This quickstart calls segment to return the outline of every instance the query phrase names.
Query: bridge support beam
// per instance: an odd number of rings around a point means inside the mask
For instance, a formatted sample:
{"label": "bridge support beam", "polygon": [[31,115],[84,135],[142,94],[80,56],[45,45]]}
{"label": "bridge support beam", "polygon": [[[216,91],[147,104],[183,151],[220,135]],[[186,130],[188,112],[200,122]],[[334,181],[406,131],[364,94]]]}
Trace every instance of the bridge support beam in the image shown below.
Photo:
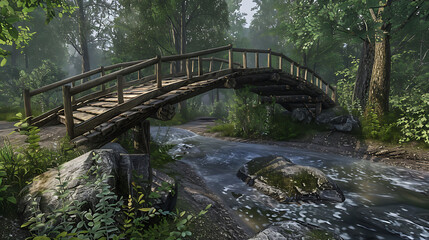
{"label": "bridge support beam", "polygon": [[134,133],[134,149],[142,153],[149,154],[150,154],[150,123],[147,119],[142,122],[138,123],[135,127],[133,131]]}

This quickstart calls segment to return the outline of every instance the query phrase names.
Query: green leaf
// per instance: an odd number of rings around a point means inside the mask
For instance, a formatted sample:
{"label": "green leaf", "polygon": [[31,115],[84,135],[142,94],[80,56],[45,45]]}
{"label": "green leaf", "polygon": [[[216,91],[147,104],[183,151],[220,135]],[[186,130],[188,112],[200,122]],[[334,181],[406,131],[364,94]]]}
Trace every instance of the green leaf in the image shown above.
{"label": "green leaf", "polygon": [[34,240],[52,240],[48,237],[44,236],[38,236],[33,239]]}
{"label": "green leaf", "polygon": [[6,58],[3,58],[0,64],[1,68],[2,67],[6,64],[7,60]]}
{"label": "green leaf", "polygon": [[15,197],[11,196],[12,197],[8,197],[7,200],[8,201],[14,204],[18,203],[17,202]]}

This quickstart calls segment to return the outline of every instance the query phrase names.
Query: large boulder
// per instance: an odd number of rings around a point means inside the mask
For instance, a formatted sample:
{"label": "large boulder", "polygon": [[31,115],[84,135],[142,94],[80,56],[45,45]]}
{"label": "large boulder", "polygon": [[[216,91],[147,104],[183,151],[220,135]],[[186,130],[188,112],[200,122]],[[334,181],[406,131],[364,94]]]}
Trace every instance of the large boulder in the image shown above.
{"label": "large boulder", "polygon": [[313,117],[311,112],[308,109],[304,108],[297,108],[292,111],[292,118],[293,120],[298,122],[307,123],[307,124],[311,122]]}
{"label": "large boulder", "polygon": [[354,130],[358,130],[360,128],[360,124],[358,119],[355,117],[351,115],[341,115],[343,116],[339,116],[332,118],[329,122],[329,123],[335,130],[343,132],[350,132]]}
{"label": "large boulder", "polygon": [[[106,180],[113,190],[117,195],[127,199],[130,194],[136,196],[131,182],[137,183],[146,197],[150,192],[160,185],[161,181],[167,182],[172,185],[173,190],[176,188],[174,180],[167,176],[157,177],[156,181],[152,181],[156,171],[152,171],[150,164],[150,157],[146,154],[126,154],[126,151],[118,144],[114,145],[105,146],[105,148],[91,151],[63,164],[58,168],[52,169],[36,177],[31,184],[24,188],[23,192],[24,196],[19,204],[20,210],[26,220],[35,209],[31,209],[35,201],[36,210],[43,212],[49,212],[58,207],[60,203],[55,193],[60,182],[67,183],[66,188],[70,193],[68,196],[70,201],[76,200],[87,203],[82,207],[86,209],[90,208],[95,209],[98,199],[96,196],[98,190],[88,183],[94,180],[95,174],[88,174],[93,167],[97,165],[99,177],[105,174],[113,176]],[[155,202],[159,206],[169,208],[163,210],[171,210],[171,205],[174,205],[176,196],[171,194],[173,191],[161,193],[160,202]],[[97,162],[95,156],[98,156],[99,160]]]}
{"label": "large boulder", "polygon": [[321,171],[313,167],[297,165],[284,157],[274,156],[254,158],[239,169],[237,176],[249,185],[254,187],[265,194],[272,197],[280,202],[311,201],[326,201],[343,202],[345,198],[340,188],[336,185],[334,181],[329,178]]}
{"label": "large boulder", "polygon": [[271,224],[268,228],[260,232],[254,237],[249,239],[250,240],[304,240],[324,239],[329,240],[339,240],[343,239],[339,236],[316,226],[301,222],[289,221],[284,221]]}

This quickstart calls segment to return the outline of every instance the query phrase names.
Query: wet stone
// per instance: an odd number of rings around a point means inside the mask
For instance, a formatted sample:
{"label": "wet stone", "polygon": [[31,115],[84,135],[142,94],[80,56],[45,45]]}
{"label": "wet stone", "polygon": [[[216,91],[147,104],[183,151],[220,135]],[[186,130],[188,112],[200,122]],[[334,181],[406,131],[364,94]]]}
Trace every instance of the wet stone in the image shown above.
{"label": "wet stone", "polygon": [[343,202],[345,198],[341,190],[334,181],[329,178],[321,171],[315,168],[306,166],[296,165],[286,158],[277,156],[269,156],[256,158],[250,161],[240,168],[237,174],[238,177],[249,185],[280,202],[316,201],[322,201]]}

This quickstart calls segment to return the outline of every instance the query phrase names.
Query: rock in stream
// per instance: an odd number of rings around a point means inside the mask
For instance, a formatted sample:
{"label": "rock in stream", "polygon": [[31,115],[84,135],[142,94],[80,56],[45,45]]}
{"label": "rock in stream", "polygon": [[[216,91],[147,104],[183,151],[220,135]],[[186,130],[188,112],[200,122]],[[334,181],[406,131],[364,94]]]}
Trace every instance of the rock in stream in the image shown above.
{"label": "rock in stream", "polygon": [[345,199],[344,194],[334,181],[329,178],[320,170],[312,167],[306,166],[296,165],[286,158],[277,156],[271,156],[256,158],[250,161],[240,168],[236,175],[250,186],[254,187],[263,193],[281,202],[312,201],[324,201],[343,202]]}

